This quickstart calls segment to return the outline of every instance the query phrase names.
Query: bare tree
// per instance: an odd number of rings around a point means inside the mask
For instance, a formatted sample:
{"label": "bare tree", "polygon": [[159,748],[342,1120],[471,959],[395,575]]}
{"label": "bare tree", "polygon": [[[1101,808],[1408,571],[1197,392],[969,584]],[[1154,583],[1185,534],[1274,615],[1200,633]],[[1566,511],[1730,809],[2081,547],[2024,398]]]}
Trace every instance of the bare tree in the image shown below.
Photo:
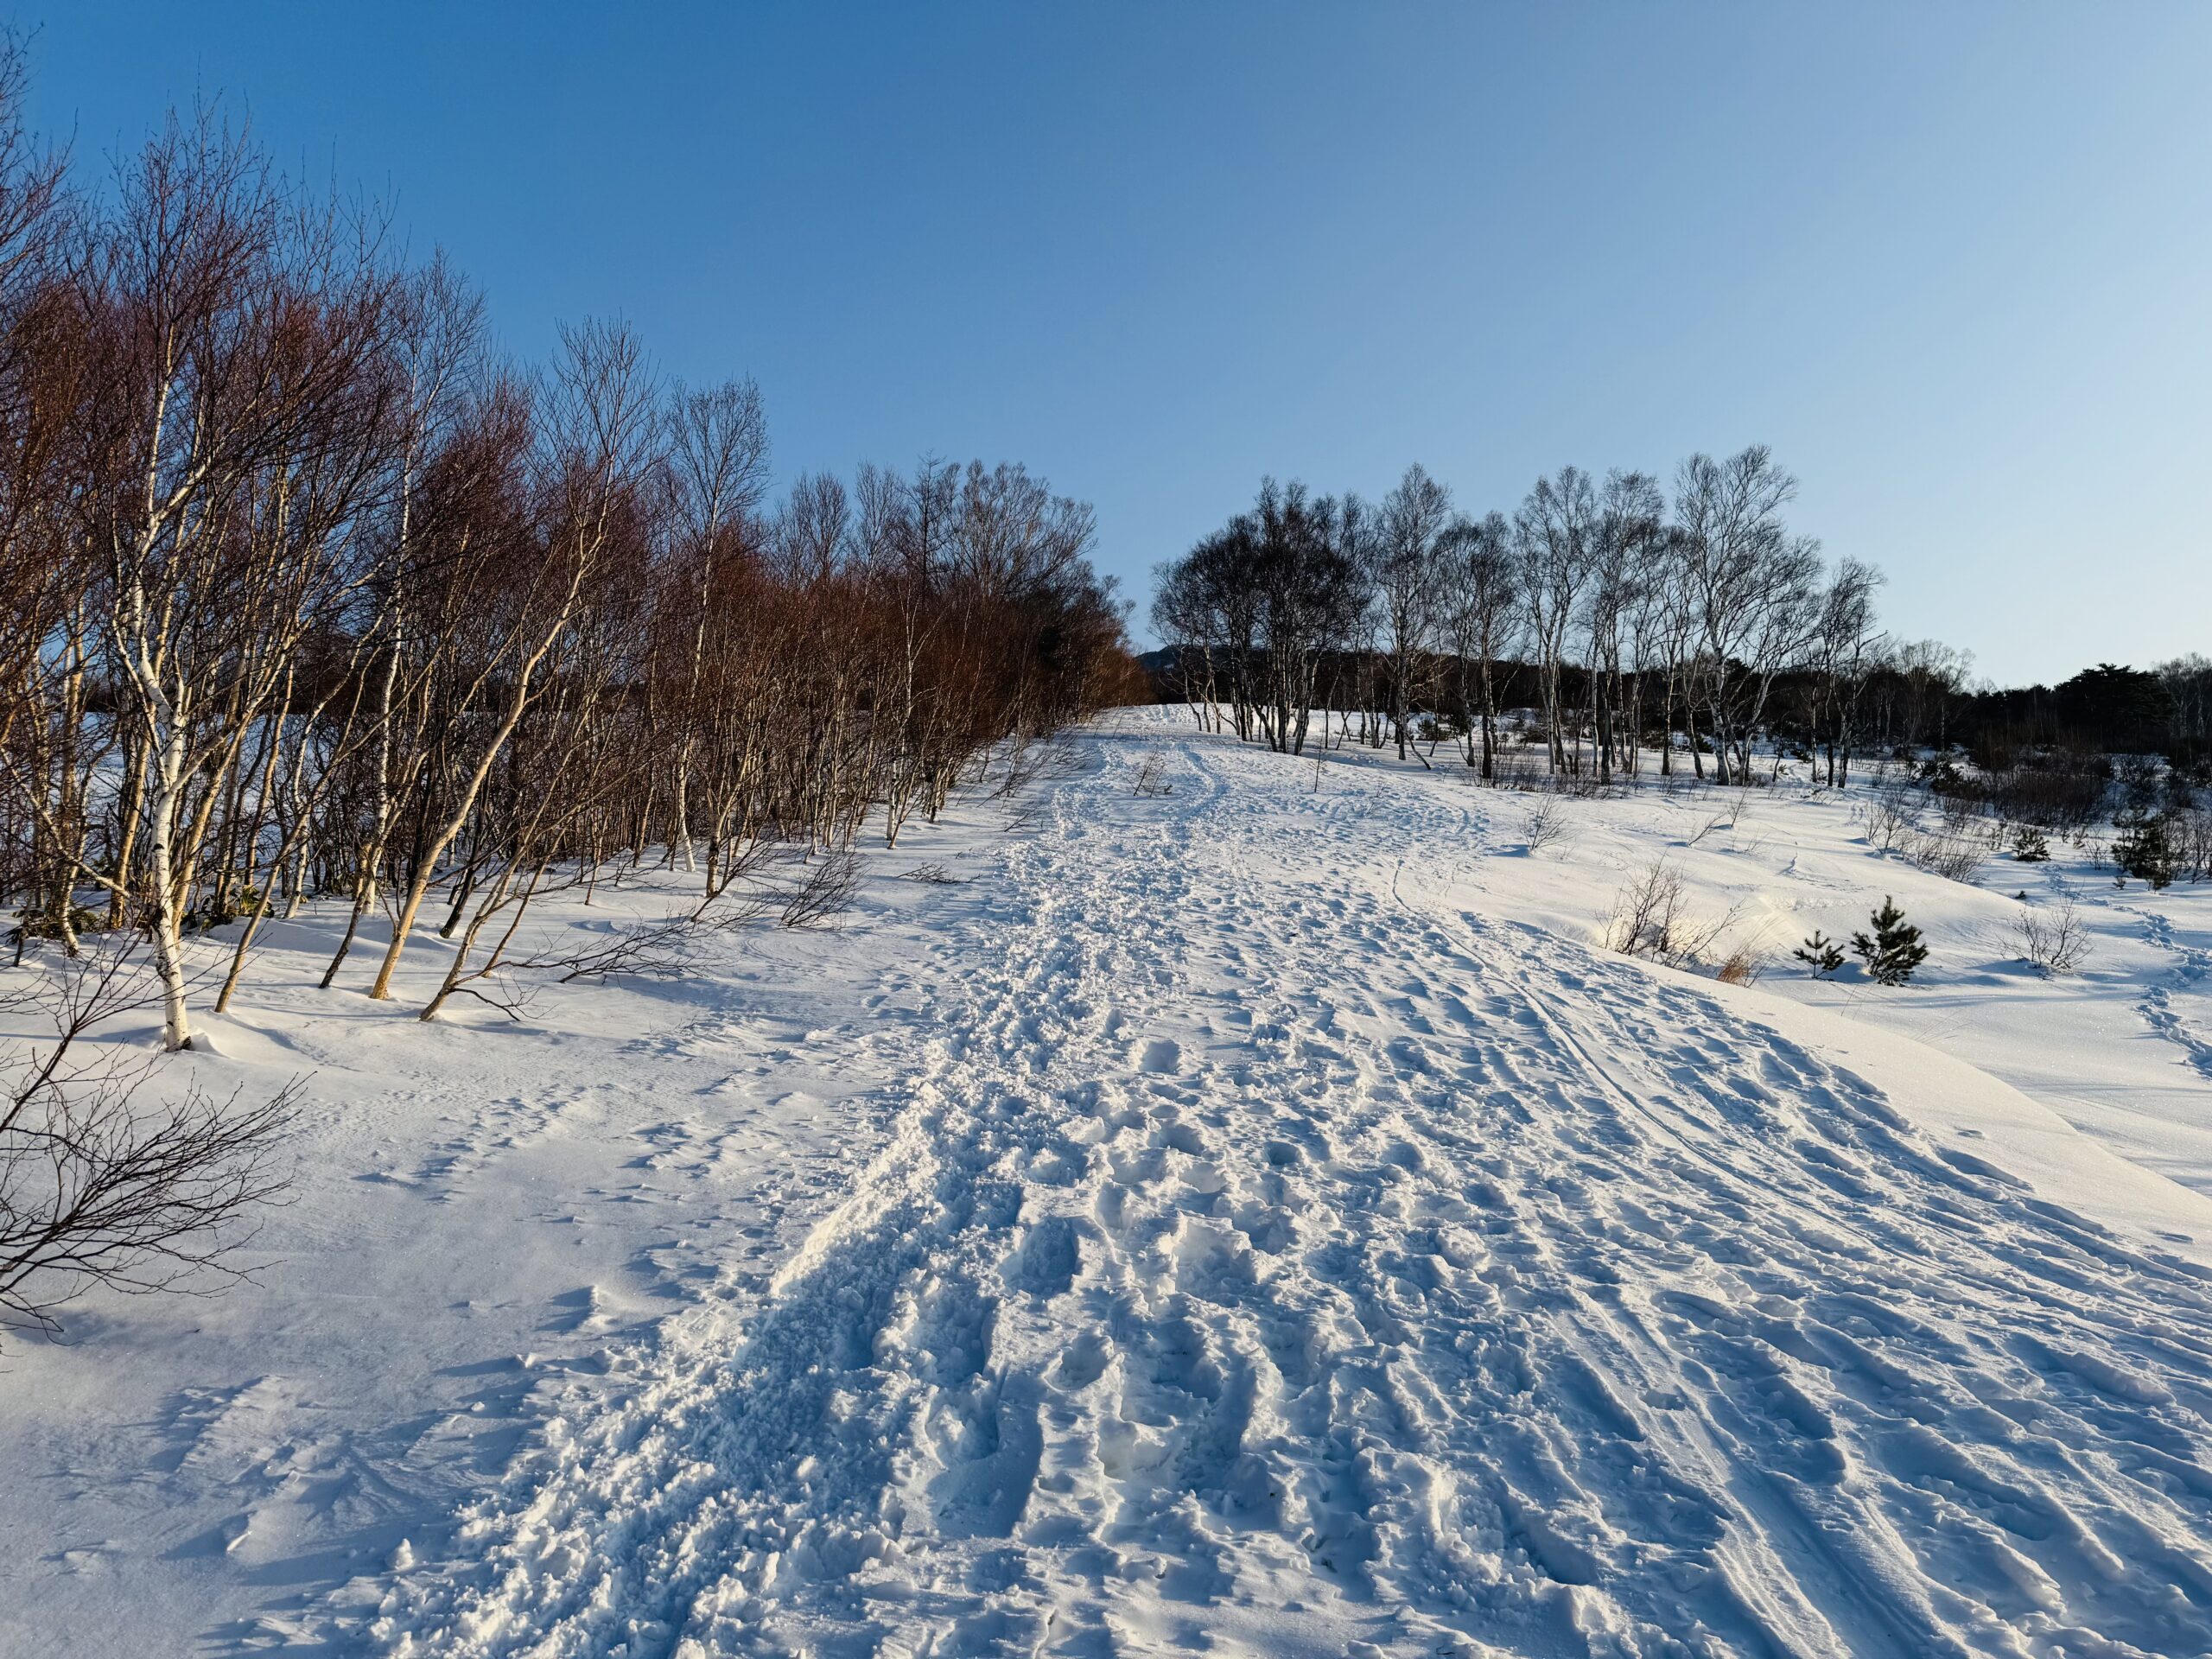
{"label": "bare tree", "polygon": [[[1562,690],[1569,632],[1576,619],[1583,591],[1592,575],[1599,515],[1596,493],[1587,474],[1571,466],[1537,480],[1514,519],[1515,549],[1520,564],[1519,588],[1527,618],[1528,636],[1536,652],[1552,771],[1566,771],[1571,764],[1565,733],[1567,714]],[[1579,767],[1579,742],[1572,761]]]}
{"label": "bare tree", "polygon": [[1765,447],[1754,445],[1722,462],[1694,454],[1680,468],[1675,496],[1692,646],[1690,713],[1703,703],[1719,783],[1748,775],[1751,737],[1777,674],[1797,658],[1814,631],[1820,564],[1817,543],[1788,535],[1780,513],[1796,492],[1796,480],[1777,465]]}
{"label": "bare tree", "polygon": [[[88,423],[99,480],[85,528],[107,557],[104,626],[128,706],[146,855],[144,893],[170,1048],[191,1046],[181,934],[207,811],[307,632],[359,579],[346,525],[375,473],[371,452],[386,411],[385,387],[365,372],[398,320],[393,277],[346,244],[350,228],[331,210],[315,217],[276,183],[258,151],[204,111],[191,124],[174,120],[119,179],[115,220],[84,287],[88,345],[99,354]],[[296,516],[305,473],[325,493],[309,524]],[[122,896],[121,873],[104,878]]]}
{"label": "bare tree", "polygon": [[1875,623],[1874,596],[1884,579],[1878,571],[1859,561],[1847,559],[1838,563],[1821,596],[1811,640],[1808,679],[1809,690],[1808,728],[1810,738],[1825,753],[1827,785],[1848,785],[1851,760],[1859,735],[1859,710],[1872,667],[1878,662],[1885,639]]}
{"label": "bare tree", "polygon": [[[1587,633],[1586,693],[1599,781],[1610,783],[1617,759],[1624,754],[1632,769],[1637,744],[1638,703],[1626,688],[1632,616],[1651,569],[1649,553],[1663,534],[1664,499],[1656,480],[1644,474],[1610,472],[1600,495],[1591,550],[1592,568],[1584,613]],[[1624,706],[1630,712],[1624,746],[1618,726]]]}
{"label": "bare tree", "polygon": [[506,680],[496,724],[482,745],[448,815],[429,836],[394,922],[391,938],[369,995],[375,1000],[390,996],[392,977],[441,856],[464,827],[486,778],[531,703],[539,671],[568,632],[609,544],[620,503],[637,490],[652,465],[652,387],[641,348],[632,333],[620,325],[588,325],[563,332],[563,355],[556,366],[536,466],[537,491],[551,518],[548,543],[537,561],[496,656]]}
{"label": "bare tree", "polygon": [[1451,493],[1414,464],[1381,502],[1371,533],[1363,538],[1363,552],[1387,657],[1388,715],[1400,760],[1407,758],[1412,705],[1426,686],[1445,594],[1443,563],[1451,513]]}
{"label": "bare tree", "polygon": [[700,708],[716,581],[727,570],[741,527],[758,504],[766,482],[767,435],[765,412],[757,386],[747,378],[696,391],[677,385],[671,401],[668,478],[671,495],[671,529],[677,540],[673,558],[688,597],[696,593],[696,612],[682,700],[675,711],[681,730],[674,757],[674,834],[687,872],[696,868],[689,786],[701,740]]}
{"label": "bare tree", "polygon": [[1458,518],[1446,533],[1447,598],[1450,634],[1460,681],[1460,703],[1471,712],[1467,726],[1466,762],[1486,781],[1496,781],[1496,741],[1501,662],[1510,648],[1520,619],[1519,564],[1514,554],[1511,528],[1502,513],[1491,512],[1480,521]]}
{"label": "bare tree", "polygon": [[419,693],[444,660],[448,635],[418,598],[417,583],[451,593],[454,585],[426,570],[425,533],[439,527],[427,521],[423,485],[427,474],[468,418],[470,404],[463,383],[480,362],[483,302],[441,255],[409,282],[406,326],[399,336],[397,369],[404,379],[391,479],[389,537],[372,588],[375,609],[360,638],[375,653],[368,730],[374,746],[374,770],[365,817],[353,856],[353,903],[346,926],[321,983],[327,989],[348,955],[362,918],[377,903],[379,876],[406,779],[427,760],[419,722],[410,726],[409,712],[427,707]]}

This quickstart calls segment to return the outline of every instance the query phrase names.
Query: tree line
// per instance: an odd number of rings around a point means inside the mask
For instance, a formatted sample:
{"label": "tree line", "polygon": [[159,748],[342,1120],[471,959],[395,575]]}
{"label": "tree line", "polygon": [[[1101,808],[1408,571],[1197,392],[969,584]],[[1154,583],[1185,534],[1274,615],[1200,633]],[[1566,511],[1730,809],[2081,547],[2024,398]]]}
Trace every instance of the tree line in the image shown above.
{"label": "tree line", "polygon": [[2056,684],[1961,690],[1948,722],[1975,762],[2000,768],[2022,751],[2066,751],[2082,755],[2158,755],[2180,772],[2202,776],[2212,770],[2212,660],[2198,653],[2188,653],[2144,669],[2101,662]]}
{"label": "tree line", "polygon": [[[566,328],[550,363],[507,361],[487,341],[482,299],[443,257],[406,261],[376,213],[282,178],[255,143],[211,113],[175,116],[93,188],[23,125],[21,41],[0,47],[0,899],[14,915],[12,959],[108,964],[16,982],[54,1004],[60,1043],[20,1072],[0,1106],[0,1306],[26,1264],[93,1224],[118,1189],[184,1227],[259,1189],[205,1187],[191,1218],[176,1206],[181,1171],[266,1169],[256,1118],[200,1107],[142,1121],[120,1082],[89,1086],[62,1057],[87,1009],[112,1013],[124,980],[91,942],[143,941],[170,1050],[191,1046],[196,1001],[230,1001],[265,924],[324,902],[335,942],[321,979],[388,999],[409,943],[429,920],[455,944],[424,1018],[517,956],[517,925],[533,899],[655,859],[681,873],[696,918],[753,903],[766,866],[813,872],[785,894],[798,916],[830,902],[850,847],[938,814],[963,778],[1128,692],[1122,607],[1090,564],[1094,515],[1018,465],[945,464],[802,477],[772,500],[765,408],[748,380],[692,388],[658,375],[630,328],[598,321]],[[189,943],[231,925],[216,956]]]}
{"label": "tree line", "polygon": [[1755,739],[1784,720],[1820,751],[1833,781],[1878,726],[1894,723],[1929,653],[1894,646],[1876,625],[1877,571],[1855,559],[1827,563],[1815,540],[1791,531],[1784,513],[1798,486],[1762,445],[1722,460],[1694,454],[1678,467],[1670,490],[1649,473],[1614,470],[1600,479],[1572,465],[1538,480],[1515,512],[1459,512],[1448,488],[1414,465],[1380,501],[1313,495],[1300,484],[1264,483],[1255,505],[1159,571],[1152,614],[1174,683],[1209,721],[1294,753],[1304,752],[1317,708],[1356,713],[1357,741],[1421,754],[1419,723],[1456,732],[1465,762],[1488,780],[1498,777],[1501,713],[1522,705],[1539,710],[1546,769],[1605,781],[1642,769],[1648,747],[1671,774],[1679,733],[1693,773],[1724,785],[1751,775]]}
{"label": "tree line", "polygon": [[1604,783],[1647,766],[1727,785],[1753,779],[1755,746],[1803,760],[1815,784],[1847,784],[1854,756],[1960,749],[1989,772],[2071,769],[2107,777],[2096,763],[2110,754],[2160,755],[2183,773],[2212,773],[2212,661],[2190,654],[2145,670],[2101,663],[2053,687],[1975,684],[1969,655],[1936,641],[1899,639],[1881,628],[1875,605],[1883,575],[1855,558],[1830,562],[1785,519],[1798,484],[1763,445],[1723,459],[1692,455],[1667,486],[1649,473],[1613,470],[1601,480],[1571,465],[1538,480],[1513,512],[1457,511],[1450,490],[1416,464],[1377,502],[1265,480],[1254,505],[1156,570],[1151,618],[1163,649],[1150,658],[1156,696],[1189,702],[1202,724],[1298,754],[1313,740],[1317,711],[1338,718],[1319,741],[1386,746],[1426,761],[1447,737],[1485,781],[1526,762],[1500,736],[1503,712],[1530,709],[1545,772]]}
{"label": "tree line", "polygon": [[207,118],[170,121],[97,200],[72,193],[61,162],[14,133],[0,196],[0,891],[25,912],[19,933],[73,944],[86,927],[144,929],[164,988],[169,1045],[190,1041],[181,942],[188,931],[244,916],[241,963],[256,922],[334,894],[352,909],[334,976],[382,899],[394,912],[367,988],[383,998],[430,891],[444,881],[480,908],[574,866],[666,845],[712,890],[761,842],[845,848],[872,817],[888,841],[915,812],[931,817],[983,749],[1047,733],[1113,694],[1122,657],[1120,612],[1088,562],[1093,515],[1015,465],[807,477],[766,506],[767,431],[758,390],[744,380],[696,390],[658,380],[627,327],[594,322],[564,330],[555,361],[536,371],[497,360],[485,345],[481,301],[442,258],[411,269],[387,257],[374,222],[284,183],[248,141]]}

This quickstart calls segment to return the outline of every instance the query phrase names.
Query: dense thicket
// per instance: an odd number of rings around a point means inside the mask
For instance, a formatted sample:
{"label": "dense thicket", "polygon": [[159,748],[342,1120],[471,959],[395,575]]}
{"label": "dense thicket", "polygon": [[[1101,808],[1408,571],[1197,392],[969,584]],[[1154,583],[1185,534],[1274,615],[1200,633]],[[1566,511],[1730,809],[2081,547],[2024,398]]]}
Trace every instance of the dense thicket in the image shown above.
{"label": "dense thicket", "polygon": [[626,327],[578,326],[541,370],[501,363],[486,347],[478,299],[442,259],[412,268],[391,256],[372,219],[288,185],[251,144],[213,118],[172,120],[100,189],[83,193],[15,119],[20,64],[10,57],[0,124],[0,897],[20,916],[13,948],[42,938],[73,954],[88,931],[143,932],[162,988],[168,1045],[192,1039],[188,935],[240,921],[226,1000],[261,920],[329,899],[351,915],[324,983],[372,937],[359,980],[379,998],[433,899],[461,945],[445,989],[466,984],[532,893],[652,851],[695,875],[706,904],[772,844],[832,851],[934,813],[987,750],[1028,742],[1121,693],[1128,671],[1119,606],[1088,563],[1093,516],[1019,467],[923,463],[910,473],[804,477],[771,505],[761,399],[747,381],[697,390],[662,383]]}

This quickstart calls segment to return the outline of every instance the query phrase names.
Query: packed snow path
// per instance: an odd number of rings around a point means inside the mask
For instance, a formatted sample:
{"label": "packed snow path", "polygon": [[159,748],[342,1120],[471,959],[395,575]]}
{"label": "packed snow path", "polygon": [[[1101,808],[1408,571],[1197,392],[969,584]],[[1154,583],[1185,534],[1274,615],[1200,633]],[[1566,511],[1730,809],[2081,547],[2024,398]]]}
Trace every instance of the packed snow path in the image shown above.
{"label": "packed snow path", "polygon": [[[939,1020],[884,1153],[745,1316],[705,1313],[671,1325],[634,1388],[554,1433],[470,1522],[458,1560],[411,1567],[351,1598],[388,1648],[442,1654],[1022,1654],[2179,1655],[2212,1651],[2212,1285],[2179,1261],[2148,1255],[1919,1132],[1870,1086],[1732,1009],[1728,995],[1437,904],[1424,870],[1515,853],[1484,827],[1480,797],[1313,779],[1311,765],[1158,732],[1098,737],[1005,856],[993,902],[914,974]],[[1140,757],[1164,746],[1172,796],[1132,798]]]}

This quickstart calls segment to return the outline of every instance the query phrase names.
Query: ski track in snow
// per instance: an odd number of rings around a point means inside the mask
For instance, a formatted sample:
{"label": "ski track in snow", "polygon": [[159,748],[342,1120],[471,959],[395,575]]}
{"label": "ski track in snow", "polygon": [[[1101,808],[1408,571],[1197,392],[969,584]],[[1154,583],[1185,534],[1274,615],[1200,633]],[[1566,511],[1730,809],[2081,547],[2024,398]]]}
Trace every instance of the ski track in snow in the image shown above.
{"label": "ski track in snow", "polygon": [[[1867,1084],[1728,1008],[1724,994],[1423,900],[1423,873],[1492,847],[1481,820],[1430,792],[1392,785],[1311,794],[1312,766],[1185,735],[1099,738],[1096,770],[1058,784],[1033,835],[1008,845],[994,913],[912,977],[937,988],[938,1024],[884,1151],[745,1317],[714,1311],[670,1322],[632,1389],[553,1430],[467,1519],[458,1555],[351,1586],[341,1613],[393,1653],[556,1656],[1109,1654],[2171,1655],[2212,1651],[2212,1286],[1920,1134]],[[1141,750],[1170,749],[1171,798],[1129,798]]]}

